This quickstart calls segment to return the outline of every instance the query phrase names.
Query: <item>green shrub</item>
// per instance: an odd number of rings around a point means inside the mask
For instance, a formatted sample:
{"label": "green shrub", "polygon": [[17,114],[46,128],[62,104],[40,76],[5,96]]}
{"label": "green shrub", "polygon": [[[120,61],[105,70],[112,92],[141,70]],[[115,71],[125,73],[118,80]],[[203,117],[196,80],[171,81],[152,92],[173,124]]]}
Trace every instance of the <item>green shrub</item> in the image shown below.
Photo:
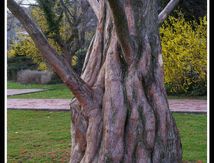
{"label": "green shrub", "polygon": [[13,43],[11,45],[10,49],[8,51],[8,57],[11,58],[19,56],[25,56],[32,59],[33,62],[38,65],[38,70],[47,70],[47,68],[48,68],[46,63],[40,54],[38,50],[35,46],[32,40],[29,36],[25,36],[19,35],[19,36],[21,40],[19,42]]}
{"label": "green shrub", "polygon": [[41,71],[35,70],[31,70],[25,69],[27,70],[22,70],[17,73],[17,82],[24,83],[30,83],[45,84],[49,83],[51,81],[53,73],[48,71]]}
{"label": "green shrub", "polygon": [[73,63],[73,67],[76,72],[80,75],[81,74],[84,63],[85,58],[87,51],[87,49],[79,49],[76,53],[76,57],[75,55],[73,60],[76,62]]}
{"label": "green shrub", "polygon": [[7,69],[7,79],[9,80],[16,81],[17,77],[17,72],[21,70],[28,69],[34,70],[37,69],[38,66],[35,64],[33,62],[31,58],[24,56],[15,56],[17,57],[8,58]]}
{"label": "green shrub", "polygon": [[48,84],[56,84],[63,83],[63,82],[60,78],[56,73],[53,73],[53,74],[50,81],[49,80]]}
{"label": "green shrub", "polygon": [[200,19],[199,23],[196,23],[196,21],[187,22],[181,13],[178,19],[171,16],[168,20],[164,22],[160,29],[160,32],[162,44],[162,50],[164,63],[165,83],[167,91],[170,94],[200,95],[206,95],[207,69],[207,21],[206,17]]}
{"label": "green shrub", "polygon": [[[22,36],[20,35],[21,40],[19,42],[11,44],[11,48],[8,51],[8,57],[11,58],[19,56],[25,56],[32,59],[33,62],[38,65],[38,70],[42,71],[51,69],[49,65],[42,56],[39,51],[34,44],[30,36]],[[81,49],[76,52],[77,54],[74,55],[72,61],[72,65],[75,70],[80,74],[83,64],[86,51],[86,49]],[[49,43],[56,49],[59,54],[61,54],[60,48],[59,48],[53,40],[49,39]]]}

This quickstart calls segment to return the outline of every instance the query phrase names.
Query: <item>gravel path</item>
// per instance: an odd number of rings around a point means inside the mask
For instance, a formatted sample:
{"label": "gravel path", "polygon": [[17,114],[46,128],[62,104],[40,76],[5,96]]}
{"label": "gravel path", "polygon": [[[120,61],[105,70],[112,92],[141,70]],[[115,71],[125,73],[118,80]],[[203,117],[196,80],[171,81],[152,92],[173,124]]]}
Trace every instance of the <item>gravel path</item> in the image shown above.
{"label": "gravel path", "polygon": [[[7,108],[10,109],[16,109],[35,110],[43,110],[62,111],[69,111],[69,104],[71,100],[67,99],[7,99]],[[168,101],[169,101],[170,110],[173,112],[193,113],[207,113],[207,100],[202,100],[182,99],[172,99],[174,100],[169,99]]]}

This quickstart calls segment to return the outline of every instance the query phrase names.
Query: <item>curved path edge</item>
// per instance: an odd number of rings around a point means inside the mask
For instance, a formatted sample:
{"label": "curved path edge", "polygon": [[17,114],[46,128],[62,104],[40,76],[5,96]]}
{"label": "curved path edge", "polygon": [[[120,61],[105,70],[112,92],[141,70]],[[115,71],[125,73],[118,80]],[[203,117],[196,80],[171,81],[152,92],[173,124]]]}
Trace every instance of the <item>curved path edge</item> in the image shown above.
{"label": "curved path edge", "polygon": [[7,89],[7,96],[11,96],[15,95],[26,94],[40,92],[46,91],[49,89]]}

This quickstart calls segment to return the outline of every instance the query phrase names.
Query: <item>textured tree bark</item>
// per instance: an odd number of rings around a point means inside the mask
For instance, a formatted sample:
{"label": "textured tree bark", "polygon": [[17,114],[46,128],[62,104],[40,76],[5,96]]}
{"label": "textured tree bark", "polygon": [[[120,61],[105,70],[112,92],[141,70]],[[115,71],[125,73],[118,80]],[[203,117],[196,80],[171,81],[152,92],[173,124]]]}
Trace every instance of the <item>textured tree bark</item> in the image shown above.
{"label": "textured tree bark", "polygon": [[36,45],[43,55],[74,94],[76,98],[71,101],[71,123],[72,145],[70,163],[176,163],[181,163],[182,159],[182,153],[181,144],[177,127],[169,109],[166,93],[163,82],[163,65],[158,25],[159,25],[156,0],[89,0],[89,2],[95,12],[98,19],[98,23],[95,35],[90,44],[86,57],[81,78],[78,77],[74,71],[56,57],[56,53],[36,26],[17,5],[13,0],[8,0],[8,7],[17,17],[22,23],[33,39]]}
{"label": "textured tree bark", "polygon": [[86,110],[74,99],[71,104],[72,120],[72,149],[70,163],[93,163],[110,162],[117,163],[121,162],[126,163],[180,163],[182,159],[181,143],[176,125],[170,111],[165,90],[163,83],[163,65],[158,27],[159,23],[156,3],[155,1],[141,0],[136,1],[126,0],[122,3],[109,0],[109,4],[103,1],[99,1],[100,9],[96,33],[89,47],[81,77],[87,83],[93,88],[94,94],[94,100],[92,108],[87,109],[87,113],[82,110]]}

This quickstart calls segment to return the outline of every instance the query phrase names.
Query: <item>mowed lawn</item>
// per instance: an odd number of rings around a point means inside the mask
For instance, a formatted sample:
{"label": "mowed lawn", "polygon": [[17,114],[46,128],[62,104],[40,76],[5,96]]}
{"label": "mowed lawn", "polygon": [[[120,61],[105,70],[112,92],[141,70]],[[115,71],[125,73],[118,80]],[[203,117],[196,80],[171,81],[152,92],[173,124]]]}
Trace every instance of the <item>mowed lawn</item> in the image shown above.
{"label": "mowed lawn", "polygon": [[[32,163],[36,162],[47,163],[54,163],[52,162],[60,163],[69,161],[69,157],[71,144],[70,131],[70,112],[58,112],[36,111],[9,110],[7,113],[8,114],[7,123],[8,127],[7,129],[8,133],[7,149],[8,163],[16,163],[23,162]],[[173,115],[177,123],[181,136],[182,143],[183,149],[183,160],[201,160],[206,163],[207,139],[207,116],[198,114],[186,114],[174,113]]]}
{"label": "mowed lawn", "polygon": [[7,82],[7,88],[10,89],[36,89],[34,88],[42,89],[46,89],[46,91],[38,92],[33,93],[25,94],[18,95],[8,96],[8,98],[23,99],[57,99],[55,98],[62,99],[71,99],[73,96],[70,90],[63,84],[24,84],[13,82]]}

